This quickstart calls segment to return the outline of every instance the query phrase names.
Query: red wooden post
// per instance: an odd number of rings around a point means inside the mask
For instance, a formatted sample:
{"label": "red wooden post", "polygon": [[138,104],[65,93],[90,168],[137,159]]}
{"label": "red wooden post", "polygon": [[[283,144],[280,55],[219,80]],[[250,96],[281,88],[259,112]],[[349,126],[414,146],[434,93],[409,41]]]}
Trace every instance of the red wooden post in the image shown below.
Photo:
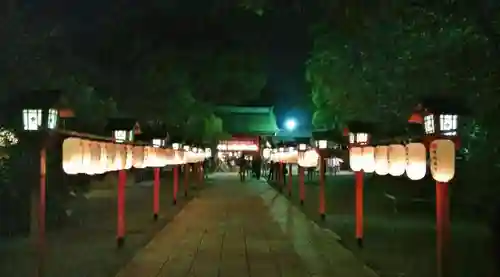
{"label": "red wooden post", "polygon": [[437,234],[436,249],[437,275],[439,277],[446,276],[447,264],[447,257],[450,227],[449,208],[449,201],[448,188],[449,184],[444,182],[437,182],[436,185],[436,236]]}
{"label": "red wooden post", "polygon": [[283,165],[284,167],[283,162],[280,161],[279,164],[278,180],[279,184],[279,190],[282,191],[284,184],[283,167]]}
{"label": "red wooden post", "polygon": [[44,275],[45,248],[46,244],[45,239],[45,227],[46,217],[46,148],[42,147],[40,151],[40,176],[39,191],[38,224],[38,230],[39,234],[38,239],[38,263],[37,272],[39,277]]}
{"label": "red wooden post", "polygon": [[178,184],[179,182],[179,169],[180,165],[175,165],[173,169],[173,204],[176,205],[177,203]]}
{"label": "red wooden post", "polygon": [[154,215],[153,215],[155,222],[158,218],[158,217],[160,206],[160,168],[156,167],[154,169],[154,181],[153,194],[154,192],[153,199],[153,207]]}
{"label": "red wooden post", "polygon": [[304,203],[305,197],[305,193],[304,176],[305,168],[299,166],[299,181],[300,199],[300,204],[303,205]]}
{"label": "red wooden post", "polygon": [[125,191],[126,181],[127,177],[126,170],[120,170],[118,173],[118,194],[117,209],[118,213],[117,220],[117,245],[119,248],[123,246],[125,238]]}
{"label": "red wooden post", "polygon": [[291,196],[292,194],[292,164],[289,164],[288,181],[288,195]]}
{"label": "red wooden post", "polygon": [[185,164],[184,167],[184,183],[183,181],[184,187],[184,196],[187,197],[188,195],[189,177],[190,171],[189,173],[190,167],[190,165],[189,164]]}
{"label": "red wooden post", "polygon": [[355,174],[355,180],[356,178],[355,187],[355,197],[356,227],[356,236],[357,242],[359,247],[363,248],[363,236],[364,238],[363,229],[363,212],[364,214],[363,207],[363,179],[364,175],[363,171],[356,171]]}
{"label": "red wooden post", "polygon": [[326,217],[325,212],[326,209],[325,204],[325,161],[321,156],[320,161],[320,177],[319,196],[319,210],[320,216],[323,221]]}
{"label": "red wooden post", "polygon": [[203,185],[203,178],[205,173],[203,171],[203,162],[200,162],[198,166],[199,170],[198,171],[198,177],[200,182],[200,186]]}

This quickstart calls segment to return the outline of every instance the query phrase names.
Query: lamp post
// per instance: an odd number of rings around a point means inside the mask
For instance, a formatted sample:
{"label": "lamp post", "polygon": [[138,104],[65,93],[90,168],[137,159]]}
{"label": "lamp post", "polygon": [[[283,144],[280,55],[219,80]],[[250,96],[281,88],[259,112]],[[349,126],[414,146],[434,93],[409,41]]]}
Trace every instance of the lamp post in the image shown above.
{"label": "lamp post", "polygon": [[328,141],[325,139],[321,139],[316,141],[316,146],[318,153],[320,157],[320,164],[319,162],[320,170],[320,174],[319,197],[319,213],[322,220],[326,220],[326,211],[325,188],[325,161],[324,156],[325,156],[328,149]]}
{"label": "lamp post", "polygon": [[[364,202],[363,198],[364,174],[364,167],[359,170],[355,170],[355,217],[356,225],[355,234],[358,246],[358,247],[363,248],[364,230]],[[353,147],[358,147],[362,149],[369,144],[370,138],[368,123],[360,122],[350,122],[349,129],[345,130],[343,134],[347,133],[349,138],[349,148],[351,152]],[[370,152],[370,153],[374,156],[374,152]]]}
{"label": "lamp post", "polygon": [[[133,142],[134,136],[140,134],[140,129],[138,124],[135,119],[125,118],[113,118],[108,121],[107,129],[112,132],[114,142],[119,143]],[[126,170],[122,168],[118,173],[117,203],[117,247],[119,248],[123,247],[125,240],[126,227],[125,208],[125,193],[127,177]]]}
{"label": "lamp post", "polygon": [[39,153],[39,181],[38,186],[32,188],[31,201],[31,223],[30,230],[31,236],[36,243],[38,255],[37,272],[37,276],[43,276],[44,272],[44,259],[46,242],[45,241],[46,219],[46,148],[47,138],[50,130],[56,129],[59,121],[59,115],[58,110],[51,107],[59,100],[61,91],[48,91],[44,93],[47,97],[43,101],[37,102],[32,99],[37,99],[30,94],[27,101],[22,100],[20,101],[23,106],[22,113],[23,129],[27,136],[31,136],[41,144],[36,146]]}
{"label": "lamp post", "polygon": [[[293,175],[292,172],[293,164],[291,163],[289,163],[288,168],[289,166],[288,175],[288,181],[287,185],[288,189],[288,194],[291,198],[292,192],[292,179]],[[294,147],[288,147],[288,151],[291,152],[297,151],[296,150],[296,148]]]}
{"label": "lamp post", "polygon": [[[280,157],[279,164],[279,170],[278,175],[279,189],[280,193],[283,189],[284,183],[284,177],[285,177],[283,173],[284,173],[284,165],[282,160]],[[283,148],[282,146],[278,148],[279,155],[283,155],[284,151],[284,146]]]}
{"label": "lamp post", "polygon": [[[184,178],[183,182],[184,192],[184,196],[187,197],[188,195],[189,177],[190,164],[189,163],[185,163],[184,166]],[[191,151],[191,147],[188,145],[184,145],[183,148],[184,151],[187,152]]]}
{"label": "lamp post", "polygon": [[[454,142],[455,151],[459,149],[460,143],[458,135],[459,117],[467,113],[461,102],[454,99],[436,96],[423,99],[422,103],[417,106],[414,112],[408,121],[410,123],[423,124],[424,134],[424,142],[430,152],[431,160],[431,170],[433,177],[436,181],[436,229],[437,241],[436,246],[437,268],[437,277],[446,276],[449,240],[450,236],[450,220],[449,185],[448,181],[442,181],[442,178],[437,177],[434,173],[439,165],[438,160],[431,158],[438,156],[438,145],[441,145],[441,141],[449,141]],[[454,152],[449,154],[453,154],[453,169],[454,171]],[[445,179],[450,179],[454,176]]]}
{"label": "lamp post", "polygon": [[[158,220],[158,216],[160,208],[160,167],[154,167],[153,170],[154,179],[153,184],[153,218],[156,222]],[[152,138],[152,143],[153,147],[157,148],[161,148],[165,147],[166,140],[165,138],[161,138],[161,136],[156,137],[158,138]]]}
{"label": "lamp post", "polygon": [[[299,190],[300,204],[304,206],[305,194],[304,173],[304,169],[302,166],[298,165],[299,175]],[[307,144],[303,143],[300,143],[298,146],[299,156],[302,155],[304,155],[306,150],[307,150]]]}
{"label": "lamp post", "polygon": [[[179,182],[179,169],[180,165],[175,165],[173,169],[173,205],[176,205],[177,203],[177,197]],[[183,149],[183,145],[181,143],[175,142],[173,143],[172,144],[172,149],[177,152],[177,151],[181,151]]]}

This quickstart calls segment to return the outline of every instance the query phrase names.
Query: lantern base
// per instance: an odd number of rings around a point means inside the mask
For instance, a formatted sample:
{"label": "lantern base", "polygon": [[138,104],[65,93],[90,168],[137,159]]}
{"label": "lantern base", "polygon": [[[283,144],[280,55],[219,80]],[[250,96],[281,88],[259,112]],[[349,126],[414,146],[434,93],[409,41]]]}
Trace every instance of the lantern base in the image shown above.
{"label": "lantern base", "polygon": [[172,201],[173,205],[176,205],[177,204],[177,200],[175,199]]}
{"label": "lantern base", "polygon": [[156,212],[153,216],[154,221],[157,221],[158,219],[158,215]]}
{"label": "lantern base", "polygon": [[125,238],[123,237],[118,237],[117,240],[117,246],[118,248],[122,248],[123,247],[125,242]]}
{"label": "lantern base", "polygon": [[362,249],[363,247],[363,238],[357,238],[357,243],[358,247]]}
{"label": "lantern base", "polygon": [[304,204],[304,200],[300,200],[300,205],[303,206]]}
{"label": "lantern base", "polygon": [[326,217],[326,215],[325,214],[321,214],[320,217],[322,221],[325,221]]}

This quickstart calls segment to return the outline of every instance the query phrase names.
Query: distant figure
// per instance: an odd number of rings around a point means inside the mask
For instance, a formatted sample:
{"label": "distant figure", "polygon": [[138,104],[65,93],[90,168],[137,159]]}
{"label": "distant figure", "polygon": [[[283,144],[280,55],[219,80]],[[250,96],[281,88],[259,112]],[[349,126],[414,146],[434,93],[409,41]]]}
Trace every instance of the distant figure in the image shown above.
{"label": "distant figure", "polygon": [[269,171],[267,180],[270,181],[274,180],[274,176],[275,164],[272,160],[269,164]]}
{"label": "distant figure", "polygon": [[243,154],[238,158],[237,162],[239,169],[240,181],[245,181],[246,175],[247,162]]}
{"label": "distant figure", "polygon": [[255,176],[257,180],[259,180],[261,175],[261,171],[262,161],[260,157],[261,156],[256,156],[252,161],[252,169],[253,173]]}

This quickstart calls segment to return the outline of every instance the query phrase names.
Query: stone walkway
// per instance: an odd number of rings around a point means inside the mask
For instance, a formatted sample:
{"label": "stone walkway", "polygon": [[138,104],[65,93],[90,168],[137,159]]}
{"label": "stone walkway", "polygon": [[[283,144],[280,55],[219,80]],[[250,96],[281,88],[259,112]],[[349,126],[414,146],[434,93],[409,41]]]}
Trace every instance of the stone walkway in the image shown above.
{"label": "stone walkway", "polygon": [[118,273],[116,277],[230,277],[240,276],[257,277],[303,277],[335,277],[376,276],[373,272],[357,261],[351,253],[338,244],[334,234],[322,230],[311,222],[299,211],[290,205],[287,200],[278,194],[262,181],[249,181],[241,184],[234,173],[217,175],[213,186],[204,190],[198,198],[190,202],[169,225],[165,228]]}

